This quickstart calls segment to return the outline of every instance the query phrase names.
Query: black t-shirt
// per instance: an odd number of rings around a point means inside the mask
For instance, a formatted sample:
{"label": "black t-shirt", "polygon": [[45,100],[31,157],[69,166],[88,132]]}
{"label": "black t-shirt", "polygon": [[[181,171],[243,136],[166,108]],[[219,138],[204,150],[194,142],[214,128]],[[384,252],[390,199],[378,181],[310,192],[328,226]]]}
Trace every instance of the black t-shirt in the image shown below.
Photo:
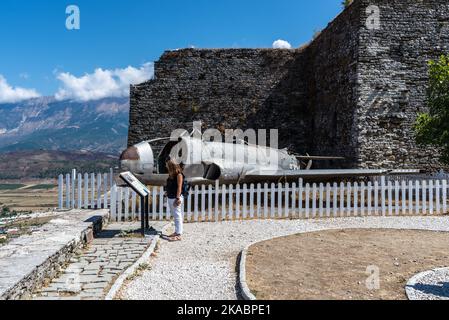
{"label": "black t-shirt", "polygon": [[178,187],[177,178],[178,177],[174,178],[169,177],[167,180],[166,190],[167,192],[167,197],[170,199],[176,199],[177,197],[177,193]]}

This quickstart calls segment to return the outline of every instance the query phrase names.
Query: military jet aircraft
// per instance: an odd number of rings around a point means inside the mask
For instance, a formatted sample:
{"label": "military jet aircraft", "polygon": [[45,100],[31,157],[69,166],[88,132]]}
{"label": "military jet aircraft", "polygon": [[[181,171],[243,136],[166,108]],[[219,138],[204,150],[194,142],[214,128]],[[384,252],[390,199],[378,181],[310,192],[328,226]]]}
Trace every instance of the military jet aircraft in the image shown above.
{"label": "military jet aircraft", "polygon": [[[419,174],[419,170],[354,169],[344,170],[325,170],[311,169],[314,160],[344,159],[336,157],[302,156],[289,153],[287,149],[276,149],[268,147],[248,144],[243,141],[235,141],[231,143],[205,141],[200,138],[196,138],[191,135],[181,137],[174,142],[169,138],[160,138],[142,142],[130,147],[123,152],[120,158],[121,164],[121,169],[132,172],[135,176],[145,184],[157,186],[165,185],[168,173],[164,162],[169,158],[176,158],[184,167],[184,174],[191,185],[213,184],[218,180],[220,184],[254,183],[296,181],[300,178],[310,181],[322,181],[332,179],[351,178],[405,174]],[[152,145],[159,142],[166,142],[156,159]],[[308,161],[305,165],[303,161]]]}

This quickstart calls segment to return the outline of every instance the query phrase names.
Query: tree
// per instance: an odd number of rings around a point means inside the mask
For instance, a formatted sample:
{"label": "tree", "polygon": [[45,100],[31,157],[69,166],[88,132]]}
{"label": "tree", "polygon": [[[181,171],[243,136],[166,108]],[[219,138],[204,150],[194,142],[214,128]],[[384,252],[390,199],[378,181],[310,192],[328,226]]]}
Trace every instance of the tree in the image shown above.
{"label": "tree", "polygon": [[344,0],[342,1],[342,5],[345,9],[346,8],[352,4],[353,0]]}
{"label": "tree", "polygon": [[420,113],[415,124],[416,138],[418,144],[440,147],[442,150],[441,162],[449,164],[449,55],[443,55],[436,61],[431,60],[429,63],[429,85],[427,93],[427,101],[429,109],[428,113]]}

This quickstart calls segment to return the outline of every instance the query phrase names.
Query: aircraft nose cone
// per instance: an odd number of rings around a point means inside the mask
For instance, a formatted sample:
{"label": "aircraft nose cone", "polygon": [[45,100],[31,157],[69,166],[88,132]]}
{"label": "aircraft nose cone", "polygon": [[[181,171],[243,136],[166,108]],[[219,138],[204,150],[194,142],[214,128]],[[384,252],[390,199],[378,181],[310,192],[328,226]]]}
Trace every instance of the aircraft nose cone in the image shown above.
{"label": "aircraft nose cone", "polygon": [[129,160],[140,160],[139,154],[137,148],[133,146],[131,147],[130,147],[123,152],[120,157],[120,161]]}
{"label": "aircraft nose cone", "polygon": [[140,160],[140,157],[138,151],[136,147],[133,146],[128,148],[122,153],[120,157],[120,161],[121,169],[126,170],[131,170],[130,166],[131,162]]}

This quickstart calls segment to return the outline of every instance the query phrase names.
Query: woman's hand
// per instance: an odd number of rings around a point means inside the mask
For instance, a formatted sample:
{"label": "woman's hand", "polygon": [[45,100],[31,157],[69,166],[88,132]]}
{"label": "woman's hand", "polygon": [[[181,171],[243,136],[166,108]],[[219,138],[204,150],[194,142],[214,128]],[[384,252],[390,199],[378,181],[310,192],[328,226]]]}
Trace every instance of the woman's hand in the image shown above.
{"label": "woman's hand", "polygon": [[175,206],[177,207],[181,205],[181,201],[180,198],[177,198],[175,202]]}

